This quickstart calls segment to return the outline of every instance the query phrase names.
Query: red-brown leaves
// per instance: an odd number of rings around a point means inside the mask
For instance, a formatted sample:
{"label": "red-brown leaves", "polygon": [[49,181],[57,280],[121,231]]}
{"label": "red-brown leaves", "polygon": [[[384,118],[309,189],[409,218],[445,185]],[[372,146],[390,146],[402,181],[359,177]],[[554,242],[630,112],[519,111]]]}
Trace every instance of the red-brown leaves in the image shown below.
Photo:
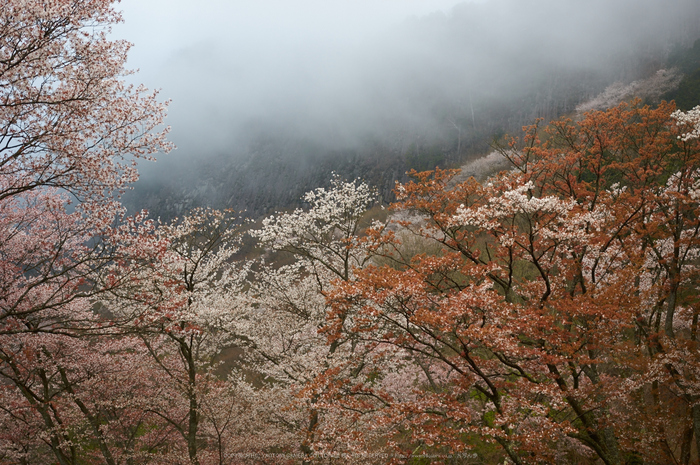
{"label": "red-brown leaves", "polygon": [[[700,400],[695,371],[678,365],[685,342],[697,333],[697,280],[700,249],[698,214],[700,150],[696,139],[679,140],[680,131],[671,119],[672,103],[650,108],[633,101],[604,112],[591,112],[580,122],[561,120],[540,131],[537,125],[527,128],[523,148],[514,143],[504,152],[520,171],[496,176],[483,186],[472,180],[451,186],[452,171],[411,173],[417,180],[398,186],[395,209],[409,212],[390,236],[374,231],[375,251],[389,263],[356,271],[353,279],[339,284],[328,296],[332,306],[328,329],[334,338],[352,337],[426,359],[425,383],[409,402],[393,394],[383,410],[385,418],[412,432],[412,440],[456,451],[471,444],[467,433],[499,442],[507,456],[519,463],[548,460],[566,448],[581,457],[591,452],[609,463],[616,463],[637,444],[679,441],[659,424],[673,424],[673,416],[655,417],[647,412],[675,408],[659,397],[654,401],[641,394],[665,370],[680,399],[691,403]],[[370,369],[388,380],[396,370],[389,358],[376,357]],[[413,237],[438,246],[429,253],[407,255],[407,240]],[[438,382],[428,375],[434,368],[450,374]],[[651,424],[634,423],[631,418],[644,412]],[[416,447],[406,438],[395,447]]]}

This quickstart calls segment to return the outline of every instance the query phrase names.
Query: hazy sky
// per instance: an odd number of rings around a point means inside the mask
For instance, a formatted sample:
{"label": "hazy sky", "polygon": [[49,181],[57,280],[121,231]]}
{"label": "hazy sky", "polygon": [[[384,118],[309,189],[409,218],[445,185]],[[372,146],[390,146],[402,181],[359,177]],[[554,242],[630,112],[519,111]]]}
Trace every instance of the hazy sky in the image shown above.
{"label": "hazy sky", "polygon": [[[227,49],[227,55],[218,58],[227,61],[244,60],[252,55],[293,53],[297,56],[281,58],[303,60],[299,53],[300,46],[322,47],[339,46],[345,47],[362,42],[413,16],[423,16],[436,12],[447,13],[459,0],[200,0],[196,2],[189,0],[122,0],[116,7],[122,11],[125,22],[114,27],[114,36],[128,40],[134,44],[129,56],[129,67],[141,69],[141,80],[151,80],[153,74],[158,74],[161,67],[176,55],[194,47],[210,45],[219,49]],[[470,3],[482,3],[487,0],[474,0]]]}
{"label": "hazy sky", "polygon": [[[308,38],[353,40],[383,29],[410,16],[421,16],[437,11],[447,12],[459,0],[200,0],[196,2],[189,0],[122,0],[118,6],[123,12],[125,23],[115,28],[116,35],[135,43],[133,61],[141,65],[148,59],[162,59],[164,55],[182,46],[187,46],[199,41],[220,40],[229,45],[238,41],[283,39],[295,41]],[[477,0],[472,3],[480,3],[487,0]]]}

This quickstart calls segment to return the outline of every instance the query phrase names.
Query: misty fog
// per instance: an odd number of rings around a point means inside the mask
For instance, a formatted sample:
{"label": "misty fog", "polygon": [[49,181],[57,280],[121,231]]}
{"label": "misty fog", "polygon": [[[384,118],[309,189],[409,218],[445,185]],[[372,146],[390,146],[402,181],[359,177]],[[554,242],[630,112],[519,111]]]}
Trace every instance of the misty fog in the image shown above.
{"label": "misty fog", "polygon": [[[491,0],[479,2],[415,1],[209,1],[201,4],[127,0],[121,4],[126,22],[115,29],[115,35],[135,43],[129,64],[141,70],[131,79],[161,90],[161,97],[172,99],[167,122],[172,128],[171,139],[179,149],[151,166],[142,166],[143,182],[160,177],[166,178],[212,155],[234,160],[260,137],[290,138],[309,141],[319,150],[344,150],[373,139],[406,145],[418,137],[453,137],[456,131],[489,136],[488,131],[506,130],[536,116],[557,116],[616,81],[630,81],[654,72],[671,47],[690,46],[700,24],[700,6],[696,0]],[[500,107],[509,112],[499,123],[484,124]],[[574,79],[578,88],[571,90]]]}

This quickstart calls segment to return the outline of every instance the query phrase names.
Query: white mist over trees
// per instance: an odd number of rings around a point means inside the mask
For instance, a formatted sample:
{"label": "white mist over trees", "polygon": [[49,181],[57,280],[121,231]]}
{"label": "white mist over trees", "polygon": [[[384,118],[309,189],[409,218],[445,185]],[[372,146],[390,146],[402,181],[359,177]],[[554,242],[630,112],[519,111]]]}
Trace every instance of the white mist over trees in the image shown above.
{"label": "white mist over trees", "polygon": [[[699,18],[695,2],[683,0],[564,2],[549,1],[533,2],[499,0],[476,3],[435,4],[433,14],[427,6],[410,20],[400,16],[412,8],[391,4],[396,11],[391,17],[375,5],[361,19],[362,3],[352,8],[345,2],[262,2],[259,9],[233,2],[227,9],[218,3],[179,21],[177,31],[165,35],[176,43],[160,55],[139,56],[143,74],[175,99],[171,112],[174,142],[191,158],[221,151],[232,155],[251,129],[246,125],[270,125],[270,129],[301,133],[329,143],[351,143],[369,134],[381,135],[385,128],[416,131],[442,124],[441,115],[432,113],[454,105],[469,106],[469,100],[504,100],[543,79],[572,77],[569,73],[588,73],[594,78],[622,79],[636,75],[634,57],[640,54],[656,59],[660,50],[681,43],[691,46]],[[191,34],[198,42],[182,41]],[[163,11],[165,22],[174,14]]]}
{"label": "white mist over trees", "polygon": [[377,185],[383,198],[390,198],[394,179],[405,180],[405,170],[456,166],[472,155],[485,153],[492,138],[516,130],[538,117],[549,119],[566,114],[616,81],[628,82],[654,74],[675,47],[690,47],[697,36],[700,12],[696,2],[684,0],[566,2],[493,0],[479,3],[440,4],[441,10],[402,17],[403,6],[391,4],[394,12],[360,15],[362,4],[352,7],[344,2],[265,4],[264,10],[235,4],[221,11],[223,18],[211,19],[219,3],[178,22],[178,30],[188,31],[199,39],[185,44],[181,38],[160,53],[140,56],[139,63],[150,85],[162,87],[164,95],[174,99],[169,119],[178,151],[161,165],[143,166],[146,181],[129,203],[171,218],[190,207],[212,205],[250,210],[256,215],[266,214],[283,202],[292,202],[328,178],[333,168],[349,178],[364,176]]}

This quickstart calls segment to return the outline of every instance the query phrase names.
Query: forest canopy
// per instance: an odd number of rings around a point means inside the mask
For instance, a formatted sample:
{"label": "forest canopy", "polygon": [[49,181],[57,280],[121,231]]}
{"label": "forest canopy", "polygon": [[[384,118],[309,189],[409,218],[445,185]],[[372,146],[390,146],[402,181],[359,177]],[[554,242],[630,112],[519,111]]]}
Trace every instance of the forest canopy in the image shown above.
{"label": "forest canopy", "polygon": [[108,0],[10,1],[0,15],[0,463],[119,464],[342,463],[462,463],[696,463],[700,457],[700,363],[698,345],[700,305],[700,106],[683,112],[667,101],[650,107],[637,99],[572,119],[537,121],[496,148],[510,167],[481,181],[458,178],[458,170],[411,171],[411,181],[395,185],[396,202],[386,211],[376,190],[364,181],[332,176],[329,186],[307,191],[299,208],[247,223],[236,212],[201,208],[168,222],[126,214],[118,198],[137,175],[133,159],[171,150],[161,126],[166,107],[154,93],[124,84],[127,44],[107,39],[108,27],[121,19]]}

